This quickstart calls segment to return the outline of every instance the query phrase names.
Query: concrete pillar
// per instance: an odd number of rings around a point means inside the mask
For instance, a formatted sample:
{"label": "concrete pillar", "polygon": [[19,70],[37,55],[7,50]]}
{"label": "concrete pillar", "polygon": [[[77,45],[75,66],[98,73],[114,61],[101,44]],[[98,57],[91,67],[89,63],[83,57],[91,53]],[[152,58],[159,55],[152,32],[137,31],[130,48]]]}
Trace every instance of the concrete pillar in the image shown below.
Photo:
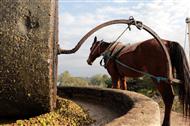
{"label": "concrete pillar", "polygon": [[57,42],[58,38],[57,29],[57,4],[56,0],[1,0],[0,3],[0,117],[13,116],[27,116],[34,115],[50,111],[54,109],[56,104],[56,88],[57,66]]}
{"label": "concrete pillar", "polygon": [[188,26],[188,32],[189,44],[189,62],[190,60],[190,18],[186,18],[186,22]]}

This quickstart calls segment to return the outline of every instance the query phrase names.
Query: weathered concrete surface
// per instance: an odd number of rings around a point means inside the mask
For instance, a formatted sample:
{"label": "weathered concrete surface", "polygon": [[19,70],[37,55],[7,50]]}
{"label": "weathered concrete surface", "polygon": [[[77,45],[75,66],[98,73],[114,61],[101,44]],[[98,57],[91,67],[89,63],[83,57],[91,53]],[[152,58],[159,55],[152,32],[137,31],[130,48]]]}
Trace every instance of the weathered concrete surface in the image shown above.
{"label": "weathered concrete surface", "polygon": [[[98,108],[93,108],[94,105],[90,105],[90,101],[92,103],[97,102],[95,103],[105,107],[103,109],[104,111],[106,106],[109,110],[111,114],[116,114],[110,117],[109,118],[106,114],[108,113],[107,110],[103,113],[98,112],[95,114],[91,114],[93,119],[94,115],[96,115],[95,119],[98,121],[103,121],[101,122],[97,122],[91,125],[94,126],[104,125],[109,126],[160,126],[160,112],[158,104],[149,98],[143,95],[133,92],[120,90],[108,89],[91,88],[69,87],[58,87],[58,95],[62,97],[67,97],[71,99],[72,99],[85,107],[89,110],[95,112],[93,109],[99,110],[102,108],[96,109]],[[88,100],[89,104],[87,105],[82,105]],[[102,114],[98,118],[98,113]],[[111,118],[113,117],[117,117],[115,119]],[[98,119],[101,117],[103,119]],[[97,107],[97,105],[94,106]]]}
{"label": "weathered concrete surface", "polygon": [[111,108],[107,107],[107,105],[103,104],[100,103],[102,102],[98,102],[93,99],[81,98],[82,97],[78,98],[72,98],[71,100],[73,101],[84,108],[89,114],[91,119],[95,120],[96,121],[89,126],[101,126],[108,123],[116,118],[120,117],[121,115],[121,113],[113,110],[114,111],[110,111]]}
{"label": "weathered concrete surface", "polygon": [[50,111],[55,107],[56,93],[57,60],[57,49],[56,51],[57,43],[57,22],[55,21],[57,17],[56,10],[56,0],[1,0],[0,3],[0,117],[11,116],[27,116],[45,112]]}

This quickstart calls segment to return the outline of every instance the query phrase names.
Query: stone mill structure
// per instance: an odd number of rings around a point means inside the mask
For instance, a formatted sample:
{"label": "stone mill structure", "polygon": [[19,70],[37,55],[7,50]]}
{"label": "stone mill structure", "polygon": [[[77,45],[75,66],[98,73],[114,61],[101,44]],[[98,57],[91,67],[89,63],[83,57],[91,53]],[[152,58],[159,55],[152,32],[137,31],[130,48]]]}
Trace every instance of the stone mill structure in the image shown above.
{"label": "stone mill structure", "polygon": [[1,0],[0,3],[0,117],[19,116],[25,116],[34,115],[53,110],[55,106],[56,101],[56,88],[57,66],[57,50],[56,50],[58,38],[57,31],[57,0]]}

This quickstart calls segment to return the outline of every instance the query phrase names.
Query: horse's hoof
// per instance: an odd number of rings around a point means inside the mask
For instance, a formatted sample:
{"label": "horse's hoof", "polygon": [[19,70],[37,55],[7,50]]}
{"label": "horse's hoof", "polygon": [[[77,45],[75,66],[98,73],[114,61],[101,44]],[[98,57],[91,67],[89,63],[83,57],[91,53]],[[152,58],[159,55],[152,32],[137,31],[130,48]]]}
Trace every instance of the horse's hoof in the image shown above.
{"label": "horse's hoof", "polygon": [[164,124],[163,122],[162,126],[170,126],[170,123],[166,123]]}

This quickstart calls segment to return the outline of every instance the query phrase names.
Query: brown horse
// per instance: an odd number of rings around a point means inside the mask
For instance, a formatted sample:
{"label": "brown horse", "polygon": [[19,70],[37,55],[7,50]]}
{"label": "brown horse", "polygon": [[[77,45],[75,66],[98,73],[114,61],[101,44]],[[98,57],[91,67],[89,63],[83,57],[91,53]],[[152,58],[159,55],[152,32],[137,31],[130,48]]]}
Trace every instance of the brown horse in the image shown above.
{"label": "brown horse", "polygon": [[[158,43],[155,39],[151,39],[135,44],[126,46],[120,43],[109,43],[102,41],[98,41],[96,36],[90,50],[91,51],[87,62],[90,66],[96,58],[102,55],[104,60],[104,65],[111,77],[112,81],[112,88],[116,88],[127,89],[126,77],[140,77],[146,74],[150,76],[155,84],[157,88],[162,96],[165,106],[165,111],[164,120],[162,126],[170,126],[170,115],[173,102],[174,96],[172,89],[172,85],[170,81],[167,81],[167,71],[168,73],[167,64],[167,60],[165,56],[163,51]],[[185,116],[189,116],[190,112],[190,75],[189,66],[183,49],[178,43],[165,40],[162,40],[166,47],[170,55],[171,62],[173,71],[173,75],[180,80],[181,80],[181,84],[179,84],[179,97],[183,106],[184,114]]]}

